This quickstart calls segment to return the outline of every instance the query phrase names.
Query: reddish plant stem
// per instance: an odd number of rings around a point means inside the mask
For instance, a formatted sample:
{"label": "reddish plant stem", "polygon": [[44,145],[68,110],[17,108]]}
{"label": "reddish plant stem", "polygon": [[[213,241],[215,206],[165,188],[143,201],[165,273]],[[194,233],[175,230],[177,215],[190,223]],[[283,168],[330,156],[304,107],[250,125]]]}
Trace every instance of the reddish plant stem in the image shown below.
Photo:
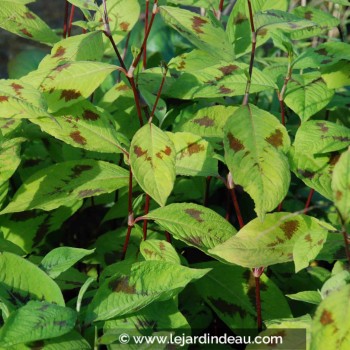
{"label": "reddish plant stem", "polygon": [[[145,215],[147,215],[149,212],[150,201],[150,197],[147,193],[145,199],[144,214]],[[145,219],[143,222],[143,240],[146,240],[147,238],[147,232],[148,220]]]}
{"label": "reddish plant stem", "polygon": [[236,214],[239,224],[240,228],[243,228],[244,226],[244,222],[241,213],[237,198],[236,193],[234,188],[230,189],[229,189],[231,197],[235,210]]}
{"label": "reddish plant stem", "polygon": [[74,18],[75,6],[73,5],[72,4],[71,8],[69,20],[68,31],[68,37],[70,37],[71,36],[72,24]]}
{"label": "reddish plant stem", "polygon": [[310,189],[310,191],[305,205],[304,212],[305,213],[307,212],[309,207],[310,207],[311,202],[314,192],[315,192],[314,189]]}
{"label": "reddish plant stem", "polygon": [[350,254],[349,241],[346,226],[345,222],[342,217],[339,211],[338,210],[338,214],[341,222],[342,228],[342,233],[344,241],[345,250],[349,265],[350,265]]}
{"label": "reddish plant stem", "polygon": [[282,211],[283,204],[283,200],[278,206],[277,211],[280,212]]}
{"label": "reddish plant stem", "polygon": [[244,98],[242,103],[244,106],[248,104],[252,75],[254,63],[256,46],[256,42],[257,34],[255,30],[255,28],[253,16],[253,12],[251,4],[251,0],[247,0],[249,12],[250,21],[251,33],[251,37],[252,45],[250,61],[249,68],[249,78],[247,81],[247,83]]}
{"label": "reddish plant stem", "polygon": [[163,71],[163,75],[161,83],[157,93],[156,99],[149,118],[149,123],[151,123],[157,107],[165,81],[168,70],[168,68],[166,65]]}
{"label": "reddish plant stem", "polygon": [[213,177],[210,176],[206,177],[205,190],[203,202],[203,204],[206,208],[208,205],[209,196],[210,188],[210,183],[212,178]]}
{"label": "reddish plant stem", "polygon": [[288,71],[286,76],[284,80],[284,83],[280,92],[277,89],[277,93],[280,105],[281,115],[281,121],[284,126],[286,125],[285,114],[285,110],[284,97],[289,80],[290,81],[292,73],[291,58],[289,61],[288,67]]}
{"label": "reddish plant stem", "polygon": [[146,46],[146,43],[148,39],[154,20],[155,16],[157,12],[158,4],[158,0],[154,0],[154,2],[151,19],[149,24],[139,53],[135,59],[134,59],[128,72],[128,77],[133,76],[133,73],[139,62],[142,56]]}
{"label": "reddish plant stem", "polygon": [[[146,0],[145,16],[145,20],[144,33],[145,37],[146,37],[148,29],[149,11],[149,0]],[[143,58],[143,69],[146,69],[147,63],[147,41],[146,41],[144,49]]]}
{"label": "reddish plant stem", "polygon": [[67,0],[65,2],[64,23],[63,26],[63,38],[66,38],[67,34],[68,22],[69,8],[69,4]]}
{"label": "reddish plant stem", "polygon": [[221,15],[223,10],[224,0],[220,0],[218,11],[216,11],[216,17],[219,21],[221,17]]}
{"label": "reddish plant stem", "polygon": [[166,239],[168,243],[172,243],[172,239],[170,233],[167,231],[165,231],[165,233]]}
{"label": "reddish plant stem", "polygon": [[230,189],[226,188],[226,212],[225,219],[228,221],[230,221],[231,209],[231,202],[230,193]]}
{"label": "reddish plant stem", "polygon": [[240,228],[243,228],[244,224],[244,223],[239,205],[236,194],[235,190],[232,175],[230,171],[227,176],[227,180],[226,185],[230,193],[231,198],[233,203],[237,218]]}

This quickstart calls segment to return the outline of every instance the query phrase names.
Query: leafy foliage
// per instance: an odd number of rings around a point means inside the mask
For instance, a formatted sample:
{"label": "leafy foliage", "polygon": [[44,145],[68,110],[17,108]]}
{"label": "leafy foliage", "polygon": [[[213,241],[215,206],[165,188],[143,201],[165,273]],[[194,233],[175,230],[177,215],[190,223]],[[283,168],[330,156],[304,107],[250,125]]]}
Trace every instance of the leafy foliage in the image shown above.
{"label": "leafy foliage", "polygon": [[[349,104],[350,90],[349,1],[308,2],[259,0],[252,1],[154,0],[61,0],[64,28],[51,28],[49,19],[36,12],[31,0],[3,0],[0,9],[0,27],[12,33],[6,46],[17,49],[0,57],[9,57],[8,74],[0,80],[0,347],[5,349],[120,349],[121,333],[137,336],[201,335],[205,333],[245,335],[257,330],[262,335],[281,335],[288,348],[348,349],[350,325],[346,318],[349,304],[350,153]],[[129,342],[125,349],[149,348]],[[305,329],[305,337],[296,336],[295,328]],[[30,39],[30,50],[25,49],[24,39]],[[150,348],[162,348],[163,344],[153,344]]]}

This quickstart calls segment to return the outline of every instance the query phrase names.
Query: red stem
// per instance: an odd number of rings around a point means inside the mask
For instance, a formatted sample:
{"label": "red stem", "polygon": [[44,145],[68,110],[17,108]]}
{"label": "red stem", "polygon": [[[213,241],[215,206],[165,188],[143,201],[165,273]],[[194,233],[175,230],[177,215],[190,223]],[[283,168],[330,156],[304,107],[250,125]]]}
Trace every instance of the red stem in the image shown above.
{"label": "red stem", "polygon": [[218,12],[217,10],[216,15],[217,19],[219,19],[220,21],[221,15],[223,10],[224,0],[220,0]]}
{"label": "red stem", "polygon": [[314,192],[315,192],[314,189],[310,189],[310,191],[305,205],[304,212],[305,213],[307,212],[309,207],[310,207],[311,202]]}
{"label": "red stem", "polygon": [[247,81],[246,89],[242,105],[247,105],[249,100],[249,95],[251,82],[254,63],[256,46],[256,40],[257,34],[255,30],[252,7],[251,5],[251,1],[247,0],[249,12],[250,22],[252,42],[252,46],[250,62],[249,67],[249,78]]}
{"label": "red stem", "polygon": [[123,249],[121,257],[121,260],[124,260],[126,256],[128,246],[131,234],[131,233],[133,226],[130,226],[128,225],[127,233],[125,239],[124,246],[123,244]]}
{"label": "red stem", "polygon": [[68,37],[72,36],[71,35],[72,23],[74,18],[75,6],[73,5],[72,4],[71,8],[69,20],[68,31]]}
{"label": "red stem", "polygon": [[65,2],[64,22],[63,27],[63,38],[66,38],[67,34],[68,21],[69,9],[69,4],[67,0]]}
{"label": "red stem", "polygon": [[283,200],[278,206],[277,211],[280,212],[282,211],[283,204]]}
{"label": "red stem", "polygon": [[171,244],[172,240],[170,233],[167,231],[165,231],[166,239],[169,244],[170,242]]}
{"label": "red stem", "polygon": [[[150,201],[150,197],[147,193],[146,196],[145,201],[144,214],[145,215],[147,215],[149,212]],[[147,230],[148,220],[145,219],[143,222],[143,240],[146,240],[147,238]]]}
{"label": "red stem", "polygon": [[244,226],[244,222],[241,213],[239,205],[235,191],[234,187],[229,189],[231,197],[235,210],[236,214],[239,224],[240,228],[243,228]]}
{"label": "red stem", "polygon": [[161,94],[165,81],[168,70],[168,67],[166,66],[163,72],[163,75],[161,83],[157,93],[157,96],[153,107],[149,118],[149,123],[151,123],[157,106],[158,105]]}
{"label": "red stem", "polygon": [[[144,34],[146,37],[148,29],[149,11],[149,0],[146,0],[145,18],[145,21]],[[147,61],[147,43],[146,41],[143,56],[143,69],[146,69]]]}

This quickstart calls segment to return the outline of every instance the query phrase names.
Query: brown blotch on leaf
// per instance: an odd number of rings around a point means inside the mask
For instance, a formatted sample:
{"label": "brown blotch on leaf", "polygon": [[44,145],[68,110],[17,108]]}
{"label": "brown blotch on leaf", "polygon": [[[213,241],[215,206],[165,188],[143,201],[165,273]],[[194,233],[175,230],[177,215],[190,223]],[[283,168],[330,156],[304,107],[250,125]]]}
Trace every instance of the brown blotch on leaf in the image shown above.
{"label": "brown blotch on leaf", "polygon": [[333,140],[335,141],[346,142],[350,142],[350,138],[349,137],[341,136],[332,136]]}
{"label": "brown blotch on leaf", "polygon": [[310,11],[308,11],[304,13],[304,18],[308,20],[312,20],[313,16],[313,13]]}
{"label": "brown blotch on leaf", "polygon": [[187,237],[186,241],[191,244],[195,246],[201,246],[202,244],[202,238],[198,236],[193,236],[188,238]]}
{"label": "brown blotch on leaf", "polygon": [[9,97],[7,96],[0,96],[0,102],[8,101]]}
{"label": "brown blotch on leaf", "polygon": [[84,120],[88,120],[95,121],[99,119],[100,118],[98,114],[94,113],[94,112],[89,110],[85,110],[83,114],[83,116],[82,114]]}
{"label": "brown blotch on leaf", "polygon": [[203,25],[207,23],[208,22],[204,19],[198,16],[194,16],[192,20],[193,22],[192,26],[193,30],[194,30],[199,34],[200,34],[204,33],[202,29],[201,28]]}
{"label": "brown blotch on leaf", "polygon": [[181,156],[180,159],[185,158],[183,157],[189,156],[189,157],[193,155],[194,154],[200,153],[200,152],[205,150],[204,145],[196,143],[190,143],[186,144],[188,145],[186,149],[185,150],[181,152]]}
{"label": "brown blotch on leaf", "polygon": [[76,131],[69,134],[71,135],[69,135],[73,140],[74,141],[79,144],[81,145],[85,145],[87,142],[87,141],[80,133],[80,131]]}
{"label": "brown blotch on leaf", "polygon": [[36,18],[34,14],[30,12],[26,12],[25,14],[24,12],[24,18],[29,19],[35,19]]}
{"label": "brown blotch on leaf", "polygon": [[61,94],[60,99],[62,99],[64,98],[66,102],[72,100],[76,99],[80,97],[81,97],[81,93],[79,91],[71,89],[67,89],[69,90],[62,90]]}
{"label": "brown blotch on leaf", "polygon": [[177,67],[179,70],[183,70],[185,68],[186,64],[187,63],[183,60],[182,60]]}
{"label": "brown blotch on leaf", "polygon": [[325,309],[322,313],[321,318],[320,316],[320,321],[322,325],[327,325],[332,323],[335,321],[332,318],[332,313],[330,311],[326,310]]}
{"label": "brown blotch on leaf", "polygon": [[337,190],[335,196],[336,200],[339,201],[342,199],[343,193],[341,191]]}
{"label": "brown blotch on leaf", "polygon": [[280,228],[284,231],[285,235],[288,239],[292,239],[291,238],[298,229],[300,225],[298,221],[296,220],[289,220],[291,221],[287,221],[280,225]]}
{"label": "brown blotch on leaf", "polygon": [[39,341],[32,342],[29,344],[27,345],[29,346],[31,350],[42,350],[44,348],[45,344],[46,343],[42,340],[37,340]]}
{"label": "brown blotch on leaf", "polygon": [[123,32],[124,30],[124,32],[128,31],[128,29],[130,25],[130,23],[125,22],[121,22],[120,25],[119,25]]}
{"label": "brown blotch on leaf", "polygon": [[237,16],[234,19],[233,23],[236,25],[238,25],[242,23],[247,20],[249,19],[243,14],[239,12],[238,12]]}
{"label": "brown blotch on leaf", "polygon": [[324,133],[326,133],[329,129],[326,125],[326,123],[324,122],[319,122],[315,124],[320,127],[320,131]]}
{"label": "brown blotch on leaf", "polygon": [[259,29],[257,33],[257,35],[263,38],[265,37],[268,31],[267,28],[261,28],[263,29]]}
{"label": "brown blotch on leaf", "polygon": [[126,91],[131,89],[126,85],[124,84],[122,85],[121,85],[115,88],[117,89],[114,90],[119,91]]}
{"label": "brown blotch on leaf", "polygon": [[24,29],[20,29],[20,33],[21,32],[25,35],[29,37],[33,37],[33,35],[29,32],[28,31],[26,28],[22,28]]}
{"label": "brown blotch on leaf", "polygon": [[35,218],[39,216],[35,211],[24,211],[22,212],[11,214],[10,219],[12,221],[27,221],[27,220]]}
{"label": "brown blotch on leaf", "polygon": [[267,245],[267,246],[272,248],[285,242],[286,241],[280,238],[281,237],[276,237],[276,241],[272,242],[268,244]]}
{"label": "brown blotch on leaf", "polygon": [[328,64],[334,62],[330,59],[326,59],[322,61],[321,64],[323,65]]}
{"label": "brown blotch on leaf", "polygon": [[233,90],[222,85],[222,86],[219,87],[219,92],[222,94],[228,94],[233,92],[235,90]]}
{"label": "brown blotch on leaf", "polygon": [[38,245],[45,237],[49,232],[50,230],[50,226],[49,222],[51,217],[50,215],[45,218],[45,219],[40,225],[37,230],[34,238],[33,239],[33,247]]}
{"label": "brown blotch on leaf", "polygon": [[185,209],[185,213],[187,213],[189,215],[197,221],[199,222],[203,222],[204,220],[200,217],[203,212],[199,210],[192,208],[190,209]]}
{"label": "brown blotch on leaf", "polygon": [[20,90],[24,89],[23,88],[23,86],[19,84],[15,83],[12,83],[11,86],[15,92],[17,94],[15,95],[20,95]]}
{"label": "brown blotch on leaf", "polygon": [[59,46],[55,53],[52,57],[54,58],[58,58],[63,56],[65,54],[66,50],[64,47],[60,46]]}
{"label": "brown blotch on leaf", "polygon": [[147,154],[147,150],[143,151],[145,150],[142,150],[142,148],[138,146],[134,146],[134,152],[138,158],[144,156],[142,155],[146,155]]}
{"label": "brown blotch on leaf", "polygon": [[311,180],[315,175],[315,173],[311,171],[308,170],[298,169],[298,174],[305,178],[307,178]]}
{"label": "brown blotch on leaf", "polygon": [[86,189],[88,190],[83,190],[79,191],[78,196],[79,197],[81,198],[88,197],[92,196],[98,193],[102,192],[102,190],[100,189]]}
{"label": "brown blotch on leaf", "polygon": [[305,241],[310,242],[312,242],[312,239],[310,234],[308,234],[304,237]]}
{"label": "brown blotch on leaf", "polygon": [[65,69],[69,67],[71,64],[72,63],[64,63],[66,64],[62,64],[58,66],[53,70],[55,71],[60,72]]}
{"label": "brown blotch on leaf", "polygon": [[227,135],[229,143],[230,148],[236,152],[240,151],[245,149],[244,145],[241,142],[241,141],[236,138],[231,134],[233,133],[228,133]]}
{"label": "brown blotch on leaf", "polygon": [[323,56],[327,56],[328,54],[327,50],[324,48],[320,48],[322,49],[315,50],[315,54],[316,53]]}
{"label": "brown blotch on leaf", "polygon": [[272,133],[269,137],[265,138],[266,141],[273,146],[277,148],[281,146],[283,146],[283,135],[280,129],[276,129],[274,133]]}
{"label": "brown blotch on leaf", "polygon": [[242,308],[238,305],[233,304],[226,301],[220,298],[218,298],[208,297],[208,299],[213,306],[218,309],[221,313],[226,314],[230,316],[233,316],[238,313],[241,318],[245,318],[247,315],[247,311]]}
{"label": "brown blotch on leaf", "polygon": [[331,166],[335,166],[339,160],[339,159],[341,155],[340,153],[336,152],[332,152],[330,156],[330,158],[328,162]]}
{"label": "brown blotch on leaf", "polygon": [[238,69],[239,69],[239,67],[235,65],[227,65],[229,66],[225,66],[218,69],[224,74],[224,76],[231,74],[234,71]]}
{"label": "brown blotch on leaf", "polygon": [[11,119],[5,123],[1,128],[2,129],[7,129],[12,125],[16,122],[15,121],[14,119]]}
{"label": "brown blotch on leaf", "polygon": [[193,120],[193,123],[197,124],[206,128],[213,126],[215,123],[215,121],[207,116],[204,116],[204,117],[197,119]]}
{"label": "brown blotch on leaf", "polygon": [[72,168],[71,170],[73,174],[69,177],[72,179],[77,178],[85,171],[91,170],[93,167],[91,165],[81,164],[82,165],[77,165]]}
{"label": "brown blotch on leaf", "polygon": [[166,146],[165,150],[163,151],[168,157],[171,153],[172,152],[170,147],[168,146]]}
{"label": "brown blotch on leaf", "polygon": [[165,250],[165,246],[163,242],[160,242],[159,244],[159,248],[162,252],[163,251]]}
{"label": "brown blotch on leaf", "polygon": [[113,279],[109,282],[108,287],[113,291],[117,293],[120,292],[127,294],[136,294],[136,291],[135,286],[130,285],[129,283],[129,279],[127,276],[123,276],[115,279]]}

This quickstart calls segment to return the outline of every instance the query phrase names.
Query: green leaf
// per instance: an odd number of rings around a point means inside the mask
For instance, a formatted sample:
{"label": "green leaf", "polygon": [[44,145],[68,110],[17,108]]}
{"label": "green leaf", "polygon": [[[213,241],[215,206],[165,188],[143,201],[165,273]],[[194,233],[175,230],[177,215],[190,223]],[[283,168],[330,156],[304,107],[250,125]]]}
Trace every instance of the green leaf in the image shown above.
{"label": "green leaf", "polygon": [[324,299],[334,292],[342,288],[350,282],[350,272],[346,270],[343,270],[339,272],[330,277],[324,284],[322,287],[320,292],[323,298]]}
{"label": "green leaf", "polygon": [[1,285],[0,295],[16,306],[20,306],[27,302],[28,300],[33,299],[41,301],[45,301],[55,303],[64,307],[64,300],[61,292],[57,284],[44,272],[35,265],[21,257],[8,252],[2,252],[0,255],[0,287]]}
{"label": "green leaf", "polygon": [[322,44],[321,44],[314,48],[314,47],[304,50],[297,58],[293,63],[293,68],[296,69],[317,68],[327,66],[338,62],[341,60],[350,60],[350,47],[348,44],[341,42],[327,42]]}
{"label": "green leaf", "polygon": [[166,261],[177,264],[180,264],[180,258],[176,251],[171,244],[165,241],[161,240],[156,240],[152,239],[150,240],[142,241],[140,247],[140,251],[145,260],[153,260]]}
{"label": "green leaf", "polygon": [[319,350],[332,349],[345,350],[349,348],[350,344],[350,327],[348,315],[350,311],[350,285],[346,285],[341,289],[331,294],[330,296],[323,300],[317,309],[312,324],[312,335],[311,350]]}
{"label": "green leaf", "polygon": [[102,320],[106,320],[117,316],[121,316],[138,310],[146,306],[156,300],[167,300],[178,294],[187,284],[193,280],[203,277],[210,269],[192,269],[168,262],[162,261],[145,261],[132,264],[125,262],[118,263],[113,266],[114,274],[105,280],[97,291],[92,301],[89,306],[87,314],[87,322]]}
{"label": "green leaf", "polygon": [[46,213],[42,211],[25,211],[3,216],[0,217],[0,224],[4,237],[11,242],[17,245],[27,253],[32,253],[35,247],[37,247],[48,234],[59,229],[64,222],[79,209],[82,203],[78,201],[70,207],[66,206],[58,209],[49,213]]}
{"label": "green leaf", "polygon": [[[110,28],[115,43],[118,44],[132,29],[137,22],[139,18],[140,14],[140,5],[138,0],[108,0],[106,2]],[[99,30],[105,30],[101,16],[104,12],[103,5],[100,6],[100,11],[96,13],[95,21],[100,23]],[[110,46],[111,50],[112,48],[109,41],[106,37],[104,40]]]}
{"label": "green leaf", "polygon": [[[231,43],[234,47],[234,51],[237,56],[251,51],[251,31],[248,6],[246,0],[237,0],[233,8],[229,17],[226,29],[227,34]],[[286,11],[289,3],[285,0],[276,1],[268,0],[256,0],[251,3],[254,14],[259,11],[274,10],[272,9]],[[260,30],[257,34],[257,46],[264,44],[270,37],[267,30]]]}
{"label": "green leaf", "polygon": [[348,61],[344,61],[342,60],[331,66],[327,66],[322,69],[322,78],[326,83],[328,88],[331,89],[335,89],[350,85],[350,78],[348,73],[350,68],[350,62]]}
{"label": "green leaf", "polygon": [[43,69],[51,67],[57,67],[60,62],[73,61],[99,61],[102,59],[104,47],[103,44],[102,35],[103,35],[101,31],[96,31],[87,33],[66,38],[56,43],[51,50],[51,54],[46,56],[41,62],[39,66],[40,69]]}
{"label": "green leaf", "polygon": [[350,148],[340,156],[338,161],[333,170],[332,187],[334,202],[345,224],[350,223]]}
{"label": "green leaf", "polygon": [[174,145],[166,133],[153,124],[148,123],[136,132],[132,140],[130,148],[130,164],[134,175],[140,187],[156,201],[159,205],[164,206],[173,188],[176,175],[175,170],[175,159],[176,155]]}
{"label": "green leaf", "polygon": [[96,4],[94,0],[68,0],[69,2],[79,8],[84,9],[96,11],[100,10],[99,9],[99,8]]}
{"label": "green leaf", "polygon": [[111,192],[128,185],[128,172],[124,169],[113,164],[101,161],[88,160],[68,161],[50,166],[38,171],[24,182],[15,195],[10,203],[0,214],[19,212],[25,210],[36,209],[51,210],[74,201],[89,197]]}
{"label": "green leaf", "polygon": [[30,72],[38,68],[39,65],[43,58],[44,58],[45,54],[42,50],[38,49],[26,49],[25,51],[21,51],[11,59],[9,60],[8,65],[8,75],[10,79],[18,79],[26,75]]}
{"label": "green leaf", "polygon": [[228,120],[224,129],[224,134],[225,160],[232,175],[234,183],[242,186],[247,193],[252,197],[255,203],[255,210],[258,216],[263,219],[266,212],[271,211],[276,208],[286,195],[289,187],[290,179],[290,173],[287,159],[284,154],[289,149],[290,141],[288,134],[284,126],[271,114],[252,105],[240,107]]}
{"label": "green leaf", "polygon": [[346,0],[328,0],[334,3],[346,6],[350,6],[350,1]]}
{"label": "green leaf", "polygon": [[54,112],[60,109],[71,105],[85,99],[90,96],[99,85],[104,81],[107,76],[118,68],[117,66],[99,62],[82,61],[76,62],[72,61],[61,64],[56,67],[44,67],[30,73],[21,79],[21,81],[30,83],[36,88],[43,92],[49,106],[50,112]]}
{"label": "green leaf", "polygon": [[218,58],[229,62],[234,58],[234,54],[232,48],[224,31],[221,27],[211,23],[209,19],[201,16],[193,12],[175,7],[161,6],[159,9],[164,21],[174,29],[181,35],[188,40],[194,45],[200,49]]}
{"label": "green leaf", "polygon": [[225,106],[217,105],[199,109],[198,111],[193,110],[191,107],[189,108],[182,109],[180,113],[175,122],[174,129],[172,130],[177,131],[190,132],[205,138],[215,138],[222,139],[224,135],[224,131],[223,130],[227,120],[239,107],[233,106]]}
{"label": "green leaf", "polygon": [[[226,325],[232,329],[241,331],[243,329],[256,327],[255,292],[255,282],[252,273],[247,269],[237,266],[229,266],[218,262],[213,261],[193,265],[199,268],[208,267],[213,269],[201,279],[195,282],[195,286],[199,293]],[[283,294],[273,282],[264,274],[261,277],[260,282],[262,305],[262,311],[266,319],[270,319],[291,316],[291,312],[286,299]]]}
{"label": "green leaf", "polygon": [[229,263],[251,268],[258,267],[266,267],[271,265],[290,261],[294,261],[296,272],[308,266],[309,262],[316,257],[322,247],[327,235],[327,229],[322,222],[315,218],[304,215],[299,215],[287,213],[275,213],[271,214],[267,214],[263,223],[258,218],[251,221],[240,230],[237,234],[226,241],[210,250],[209,253],[226,262]]}
{"label": "green leaf", "polygon": [[304,76],[297,76],[293,75],[293,79],[289,82],[284,100],[287,106],[293,110],[300,118],[302,122],[304,122],[328,105],[334,95],[334,91],[329,89],[325,83],[321,78],[317,77],[310,82],[309,78],[306,73]]}
{"label": "green leaf", "polygon": [[121,143],[127,144],[130,142],[123,135],[116,131],[115,121],[110,114],[101,108],[95,106],[86,100],[69,107],[62,109],[54,114],[54,119],[50,118],[42,118],[30,119],[31,122],[39,126],[41,130],[75,147],[83,148],[92,151],[110,153],[120,153],[125,151]]}
{"label": "green leaf", "polygon": [[0,27],[24,38],[33,40],[50,45],[58,41],[59,37],[53,32],[47,24],[25,6],[23,4],[32,1],[21,1],[21,2],[9,0],[4,0],[1,2],[0,15]]}
{"label": "green leaf", "polygon": [[74,310],[61,306],[46,302],[36,301],[29,301],[26,305],[11,313],[9,317],[1,329],[0,334],[0,346],[8,347],[17,344],[39,340],[57,337],[67,333],[74,328],[77,316],[76,312]]}
{"label": "green leaf", "polygon": [[8,180],[13,174],[15,172],[21,161],[20,154],[20,145],[26,139],[20,138],[14,138],[7,140],[5,139],[2,143],[0,140],[0,162],[1,166],[0,171],[0,184],[1,184]]}
{"label": "green leaf", "polygon": [[303,29],[297,29],[291,32],[290,37],[294,40],[298,40],[308,38],[312,38],[321,34],[339,25],[339,20],[326,11],[317,8],[313,6],[300,6],[293,9],[292,13],[304,19],[309,20],[318,25],[316,26]]}
{"label": "green leaf", "polygon": [[182,132],[174,133],[168,132],[167,134],[175,146],[176,154],[176,175],[195,176],[216,176],[218,173],[218,163],[217,159],[213,158],[214,154],[213,148],[207,141],[196,135],[188,132]]}
{"label": "green leaf", "polygon": [[[244,95],[247,83],[247,75],[248,65],[237,62],[231,62],[233,63],[219,64],[196,71],[183,73],[170,85],[168,89],[164,90],[164,94],[176,98],[184,99],[207,98],[213,98],[227,96],[235,96]],[[255,68],[252,75],[252,79],[249,92],[253,93],[277,88],[275,82],[267,75]],[[147,77],[147,71],[145,71],[145,77]],[[147,80],[143,84],[147,85]]]}
{"label": "green leaf", "polygon": [[1,113],[0,118],[33,118],[41,116],[49,116],[46,103],[40,91],[36,90],[33,86],[23,83],[19,80],[0,80],[0,99]]}
{"label": "green leaf", "polygon": [[190,245],[195,247],[207,253],[209,249],[214,247],[224,242],[234,235],[236,232],[235,228],[222,217],[211,209],[192,203],[175,203],[152,211],[148,214],[144,216],[144,218],[151,219],[168,231],[173,234],[174,238],[179,239]]}
{"label": "green leaf", "polygon": [[316,25],[316,24],[308,20],[304,20],[297,16],[283,11],[277,10],[270,10],[266,11],[257,12],[254,16],[254,21],[255,27],[257,32],[262,29],[268,28],[269,29],[276,28],[283,31],[288,32],[292,32],[296,30],[301,29],[312,27]]}
{"label": "green leaf", "polygon": [[321,296],[320,292],[316,291],[303,291],[293,294],[286,294],[287,297],[294,300],[301,301],[308,303],[314,304],[318,305],[322,300],[322,296]]}
{"label": "green leaf", "polygon": [[92,254],[95,250],[89,250],[77,248],[69,247],[60,247],[52,250],[43,258],[39,266],[42,270],[46,272],[50,277],[54,279],[60,275],[63,272],[67,270],[80,260],[86,256]]}

